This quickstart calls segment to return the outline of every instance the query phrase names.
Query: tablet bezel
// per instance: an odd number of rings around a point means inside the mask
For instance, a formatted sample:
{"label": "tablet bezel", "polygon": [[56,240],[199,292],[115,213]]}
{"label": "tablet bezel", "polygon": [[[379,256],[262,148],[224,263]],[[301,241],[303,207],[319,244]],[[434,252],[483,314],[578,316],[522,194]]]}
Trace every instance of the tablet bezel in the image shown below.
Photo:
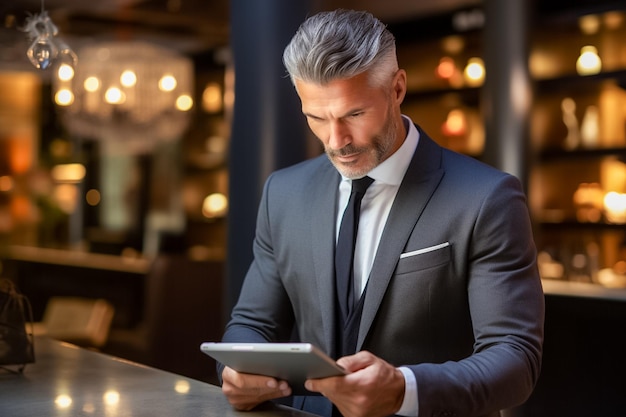
{"label": "tablet bezel", "polygon": [[322,378],[332,376],[345,375],[347,372],[321,350],[310,343],[243,343],[205,342],[200,345],[201,351],[223,364],[239,372],[253,374],[270,376],[278,379],[288,381],[294,393],[311,393],[303,388],[306,379]]}

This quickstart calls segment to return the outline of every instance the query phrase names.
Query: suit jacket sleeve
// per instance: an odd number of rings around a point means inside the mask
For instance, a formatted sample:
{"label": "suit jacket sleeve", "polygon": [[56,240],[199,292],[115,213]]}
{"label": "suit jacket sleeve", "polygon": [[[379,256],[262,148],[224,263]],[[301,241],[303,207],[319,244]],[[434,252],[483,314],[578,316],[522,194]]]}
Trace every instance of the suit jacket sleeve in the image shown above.
{"label": "suit jacket sleeve", "polygon": [[268,197],[272,176],[265,185],[257,217],[257,223],[253,248],[254,258],[244,280],[239,300],[233,310],[231,319],[222,340],[228,342],[246,341],[251,342],[288,341],[291,335],[286,329],[293,329],[294,317],[290,302],[282,283],[274,254],[273,235],[270,225],[270,218],[268,206],[272,203]]}
{"label": "suit jacket sleeve", "polygon": [[525,198],[518,180],[506,174],[483,198],[467,247],[467,294],[475,343],[473,353],[465,359],[440,363],[423,363],[410,366],[416,377],[418,388],[419,416],[444,415],[480,415],[522,403],[530,395],[539,375],[543,335],[544,300],[536,264],[536,253]]}

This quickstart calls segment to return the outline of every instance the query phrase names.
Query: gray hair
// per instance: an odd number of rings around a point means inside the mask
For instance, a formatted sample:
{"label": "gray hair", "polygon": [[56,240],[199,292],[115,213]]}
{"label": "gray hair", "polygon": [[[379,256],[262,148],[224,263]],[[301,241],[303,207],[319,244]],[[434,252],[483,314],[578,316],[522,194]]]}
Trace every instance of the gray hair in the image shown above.
{"label": "gray hair", "polygon": [[394,36],[383,23],[366,11],[339,10],[319,13],[307,19],[300,27],[284,51],[283,62],[293,83],[297,80],[324,85],[333,80],[350,78],[369,71],[371,82],[380,85],[391,77],[398,69]]}

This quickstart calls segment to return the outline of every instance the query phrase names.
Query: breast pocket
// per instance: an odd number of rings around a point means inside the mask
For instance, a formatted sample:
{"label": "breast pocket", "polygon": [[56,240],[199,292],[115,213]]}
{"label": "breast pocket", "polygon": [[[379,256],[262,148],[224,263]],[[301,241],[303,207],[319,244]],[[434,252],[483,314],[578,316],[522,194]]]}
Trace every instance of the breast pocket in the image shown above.
{"label": "breast pocket", "polygon": [[397,275],[413,272],[429,268],[448,263],[451,258],[451,246],[449,242],[445,242],[440,244],[412,251],[409,251],[401,254],[396,270]]}

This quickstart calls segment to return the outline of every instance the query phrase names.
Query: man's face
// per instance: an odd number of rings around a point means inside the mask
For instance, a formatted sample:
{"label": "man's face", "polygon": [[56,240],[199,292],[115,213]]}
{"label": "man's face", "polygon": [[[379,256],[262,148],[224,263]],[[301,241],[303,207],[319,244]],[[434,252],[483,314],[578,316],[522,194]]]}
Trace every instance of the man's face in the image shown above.
{"label": "man's face", "polygon": [[347,79],[336,80],[324,85],[296,80],[295,84],[302,104],[302,110],[313,133],[320,139],[330,160],[342,175],[351,178],[359,178],[365,175],[397,150],[403,142],[406,136],[400,113],[400,106],[406,90],[406,74],[400,69],[386,85],[375,87],[371,86],[366,73]]}

